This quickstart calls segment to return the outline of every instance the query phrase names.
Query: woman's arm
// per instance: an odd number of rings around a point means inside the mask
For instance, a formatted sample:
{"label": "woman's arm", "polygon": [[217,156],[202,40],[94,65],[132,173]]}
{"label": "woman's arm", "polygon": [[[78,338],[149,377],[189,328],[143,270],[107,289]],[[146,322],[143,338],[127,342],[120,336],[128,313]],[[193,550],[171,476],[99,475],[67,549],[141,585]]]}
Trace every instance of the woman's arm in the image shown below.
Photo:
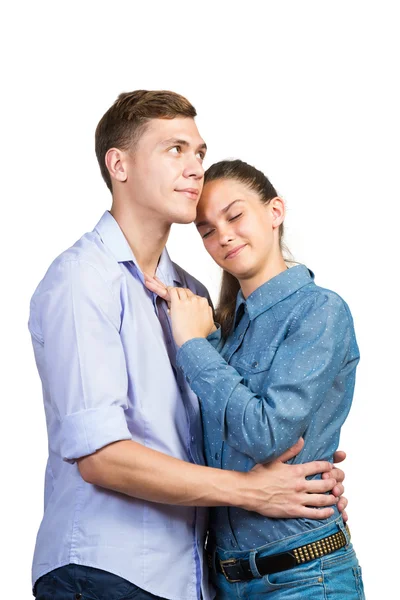
{"label": "woman's arm", "polygon": [[243,377],[221,357],[219,353],[204,339],[210,329],[212,314],[203,300],[180,288],[170,288],[171,316],[175,340],[181,347],[178,352],[177,361],[193,391],[197,394],[213,430],[220,433],[220,437],[237,450],[248,455],[256,462],[265,462],[276,457],[303,435],[314,414],[324,400],[327,392],[331,389],[335,378],[342,368],[343,376],[350,388],[354,383],[354,373],[358,358],[351,318],[344,302],[334,294],[316,293],[307,298],[299,308],[286,338],[277,350],[271,368],[266,371],[260,394],[255,394],[243,382]]}
{"label": "woman's arm", "polygon": [[[171,303],[173,298],[174,309],[172,314],[175,338],[178,344],[180,343],[184,344],[188,340],[193,339],[193,345],[197,343],[196,337],[205,337],[209,331],[212,324],[212,315],[208,308],[207,304],[200,298],[195,296],[190,290],[180,289],[168,288],[161,282],[155,278],[146,275],[146,284],[148,288],[166,300],[171,311]],[[343,487],[341,483],[344,479],[344,472],[340,469],[336,468],[333,472],[335,477],[340,484],[333,489],[333,493],[338,496],[343,493]],[[209,346],[219,347],[221,343],[220,331],[216,331],[208,336]],[[334,454],[334,462],[341,462],[345,457],[345,453],[339,451]],[[344,497],[339,500],[338,508],[343,512],[346,507],[347,501]],[[225,376],[227,364],[218,353],[215,353],[216,359],[221,359]],[[214,391],[218,394],[221,390],[219,388]],[[324,473],[323,478],[327,477],[328,473]],[[240,377],[236,371],[232,369],[233,372]],[[199,356],[195,359],[197,364]],[[190,303],[184,301],[190,299]]]}

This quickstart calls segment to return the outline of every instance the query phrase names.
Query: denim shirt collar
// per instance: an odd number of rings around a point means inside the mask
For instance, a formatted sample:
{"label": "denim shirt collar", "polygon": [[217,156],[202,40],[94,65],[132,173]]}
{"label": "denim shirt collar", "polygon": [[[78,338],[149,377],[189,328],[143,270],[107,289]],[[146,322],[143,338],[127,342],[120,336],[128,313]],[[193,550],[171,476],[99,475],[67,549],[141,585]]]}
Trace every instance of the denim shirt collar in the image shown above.
{"label": "denim shirt collar", "polygon": [[266,282],[256,289],[246,300],[240,290],[237,297],[235,313],[235,323],[243,310],[247,311],[249,316],[250,322],[261,314],[314,280],[314,274],[304,265],[300,264],[284,271]]}
{"label": "denim shirt collar", "polygon": [[[143,274],[129,244],[117,222],[108,210],[105,212],[95,227],[95,231],[99,234],[100,238],[113,255],[117,262],[132,262],[135,266],[140,278],[143,279]],[[167,285],[178,285],[183,286],[183,283],[169,256],[165,247],[160,257],[157,269],[157,276]]]}

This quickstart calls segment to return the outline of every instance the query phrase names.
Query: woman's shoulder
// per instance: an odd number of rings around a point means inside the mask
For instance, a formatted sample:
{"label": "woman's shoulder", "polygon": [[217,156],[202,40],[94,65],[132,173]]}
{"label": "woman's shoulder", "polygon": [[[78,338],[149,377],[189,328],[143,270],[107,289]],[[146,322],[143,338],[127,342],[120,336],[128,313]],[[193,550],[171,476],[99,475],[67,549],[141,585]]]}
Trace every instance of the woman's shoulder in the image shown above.
{"label": "woman's shoulder", "polygon": [[313,308],[328,311],[332,314],[342,315],[346,314],[351,320],[351,312],[347,303],[341,295],[331,289],[317,285],[313,280],[312,282],[298,291],[297,305],[300,311],[307,311]]}

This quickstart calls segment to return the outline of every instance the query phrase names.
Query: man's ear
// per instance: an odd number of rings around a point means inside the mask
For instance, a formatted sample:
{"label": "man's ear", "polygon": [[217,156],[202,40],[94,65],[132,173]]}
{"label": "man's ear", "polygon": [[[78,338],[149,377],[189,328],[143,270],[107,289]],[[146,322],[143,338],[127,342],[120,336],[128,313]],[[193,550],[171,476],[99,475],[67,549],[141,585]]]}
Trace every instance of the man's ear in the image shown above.
{"label": "man's ear", "polygon": [[126,153],[116,148],[112,148],[107,151],[105,158],[105,163],[110,174],[111,179],[115,180],[119,182],[125,182],[127,179],[126,160],[125,162]]}

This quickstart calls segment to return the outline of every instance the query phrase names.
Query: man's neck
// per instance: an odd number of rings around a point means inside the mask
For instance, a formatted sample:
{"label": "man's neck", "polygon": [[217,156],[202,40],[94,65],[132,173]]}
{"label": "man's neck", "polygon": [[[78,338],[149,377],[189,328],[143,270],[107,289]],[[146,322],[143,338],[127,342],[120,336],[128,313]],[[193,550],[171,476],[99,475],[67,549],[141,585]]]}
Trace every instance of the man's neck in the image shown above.
{"label": "man's neck", "polygon": [[141,270],[150,275],[154,275],[156,271],[159,260],[167,242],[170,230],[170,225],[160,222],[146,214],[141,214],[137,207],[127,206],[122,207],[113,202],[110,212],[117,222],[129,244]]}

